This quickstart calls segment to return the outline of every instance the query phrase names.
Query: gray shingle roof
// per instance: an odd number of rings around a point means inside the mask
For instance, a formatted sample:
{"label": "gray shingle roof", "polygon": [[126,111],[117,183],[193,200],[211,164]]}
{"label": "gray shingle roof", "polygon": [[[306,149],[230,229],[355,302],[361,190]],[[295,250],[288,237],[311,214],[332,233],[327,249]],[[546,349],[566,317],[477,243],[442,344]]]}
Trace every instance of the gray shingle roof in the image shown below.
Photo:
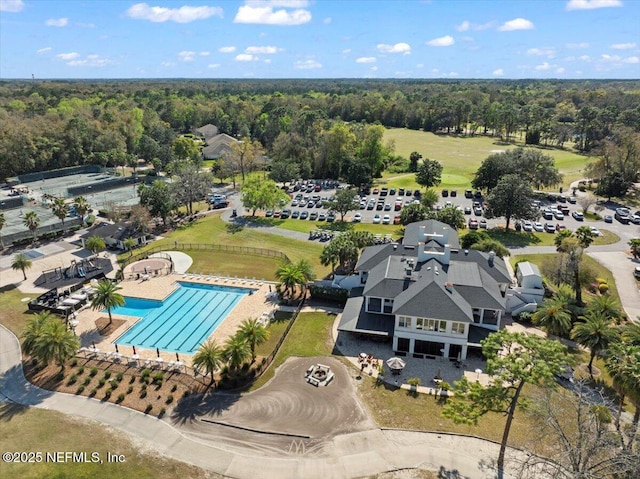
{"label": "gray shingle roof", "polygon": [[469,323],[473,322],[472,308],[454,287],[450,291],[445,287],[444,282],[435,275],[430,275],[431,279],[426,277],[407,290],[397,296],[394,302],[393,314],[430,318]]}
{"label": "gray shingle roof", "polygon": [[405,232],[403,240],[403,244],[408,245],[416,245],[420,242],[424,242],[424,238],[420,238],[420,232],[422,227],[424,227],[424,231],[431,234],[441,233],[446,231],[448,234],[448,243],[453,248],[459,248],[460,246],[457,232],[447,224],[434,220],[423,220],[425,221],[415,222],[405,226]]}
{"label": "gray shingle roof", "polygon": [[231,151],[231,145],[239,141],[230,136],[223,133],[213,137],[207,141],[208,145],[203,148],[202,152],[205,159],[214,159],[218,158]]}
{"label": "gray shingle roof", "polygon": [[488,253],[481,252],[476,250],[467,250],[463,251],[451,251],[451,261],[471,262],[476,264],[490,275],[493,279],[499,283],[511,283],[512,280],[507,269],[505,262],[502,258],[496,257],[491,261]]}
{"label": "gray shingle roof", "polygon": [[95,236],[105,239],[108,238],[112,238],[116,240],[123,240],[130,237],[137,238],[143,236],[134,231],[131,227],[131,223],[127,222],[121,222],[113,224],[101,223],[97,226],[91,229],[86,233],[80,236],[80,238],[85,239]]}
{"label": "gray shingle roof", "polygon": [[344,331],[360,333],[364,333],[382,336],[392,336],[395,324],[395,318],[392,316],[379,314],[369,313],[364,310],[364,296],[348,299],[341,315],[338,331]]}
{"label": "gray shingle roof", "polygon": [[204,137],[205,141],[209,142],[208,141],[219,133],[218,127],[212,124],[208,124],[196,129],[195,131]]}

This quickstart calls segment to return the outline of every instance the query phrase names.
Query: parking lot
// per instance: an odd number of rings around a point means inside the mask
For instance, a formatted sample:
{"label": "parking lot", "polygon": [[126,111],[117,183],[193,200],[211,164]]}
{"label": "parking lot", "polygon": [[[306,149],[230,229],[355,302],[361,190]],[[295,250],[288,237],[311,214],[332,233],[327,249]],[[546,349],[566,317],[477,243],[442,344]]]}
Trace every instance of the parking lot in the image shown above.
{"label": "parking lot", "polygon": [[[513,228],[531,232],[546,232],[554,235],[559,229],[567,228],[573,230],[586,224],[598,235],[601,228],[617,232],[620,228],[624,232],[633,230],[633,220],[627,225],[615,220],[615,211],[611,209],[602,211],[603,220],[586,222],[575,196],[558,194],[551,194],[536,201],[536,206],[540,211],[540,218],[536,221],[515,222]],[[288,191],[291,201],[280,209],[265,211],[265,216],[285,219],[289,218],[303,221],[328,222],[340,220],[340,214],[332,214],[330,210],[333,199],[338,189],[346,186],[332,182],[310,181],[297,183],[295,191],[291,186]],[[345,221],[379,224],[399,224],[401,210],[413,203],[420,203],[420,191],[401,188],[374,187],[361,193],[358,197],[353,210],[345,215]],[[491,228],[506,223],[503,217],[489,219],[485,217],[485,208],[484,199],[479,191],[467,190],[442,190],[436,208],[440,209],[446,206],[455,206],[464,213],[466,227],[473,229]]]}

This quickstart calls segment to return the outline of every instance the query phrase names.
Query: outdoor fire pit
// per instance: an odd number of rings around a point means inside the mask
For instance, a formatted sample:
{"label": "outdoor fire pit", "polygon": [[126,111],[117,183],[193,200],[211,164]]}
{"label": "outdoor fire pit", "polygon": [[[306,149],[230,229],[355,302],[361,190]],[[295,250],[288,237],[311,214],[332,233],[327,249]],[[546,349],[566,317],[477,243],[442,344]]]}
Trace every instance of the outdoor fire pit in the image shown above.
{"label": "outdoor fire pit", "polygon": [[334,374],[329,366],[324,365],[320,364],[316,364],[309,367],[305,374],[305,378],[307,382],[317,387],[322,386],[326,386],[334,379]]}

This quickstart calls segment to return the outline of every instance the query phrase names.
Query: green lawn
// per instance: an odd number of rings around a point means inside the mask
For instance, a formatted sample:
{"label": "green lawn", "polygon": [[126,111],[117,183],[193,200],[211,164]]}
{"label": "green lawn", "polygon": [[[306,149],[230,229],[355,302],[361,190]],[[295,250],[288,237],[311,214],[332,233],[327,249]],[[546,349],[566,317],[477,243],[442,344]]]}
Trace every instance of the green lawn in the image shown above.
{"label": "green lawn", "polygon": [[0,309],[0,323],[6,327],[17,336],[20,337],[26,321],[30,316],[28,312],[28,303],[21,300],[24,298],[34,298],[38,295],[21,293],[14,285],[10,285],[0,288],[0,302],[2,306]]}
{"label": "green lawn", "polygon": [[[596,277],[605,279],[609,286],[609,293],[620,305],[620,300],[617,289],[614,276],[611,272],[595,260],[587,255],[583,255],[583,264],[595,271]],[[533,254],[531,255],[517,255],[511,256],[510,261],[515,270],[516,262],[525,261],[529,261],[539,266],[547,259],[555,255],[549,254]],[[586,291],[583,295],[583,299],[588,302],[589,295]]]}
{"label": "green lawn", "polygon": [[[79,462],[55,463],[48,462],[36,463],[3,463],[0,467],[3,477],[26,478],[99,478],[128,479],[132,478],[167,479],[179,477],[198,477],[221,478],[217,474],[137,448],[126,434],[112,430],[102,425],[81,420],[53,411],[26,408],[9,403],[0,404],[0,447],[1,451],[43,452],[70,451],[87,453],[98,452],[104,463]],[[107,452],[124,456],[126,463],[107,463]]]}
{"label": "green lawn", "polygon": [[[413,150],[421,153],[423,157],[440,161],[444,167],[441,188],[456,188],[461,189],[470,185],[473,176],[482,161],[491,154],[500,151],[514,148],[523,144],[505,144],[500,142],[498,138],[494,138],[481,136],[469,137],[438,135],[432,133],[405,129],[385,129],[384,141],[394,140],[396,153],[408,158]],[[571,182],[583,177],[582,171],[590,159],[569,150],[564,150],[548,148],[541,148],[544,153],[553,157],[559,170],[564,176],[564,187],[567,188]],[[388,173],[383,176],[382,182],[395,187],[414,188],[418,187],[412,174],[401,175]]]}
{"label": "green lawn", "polygon": [[295,356],[309,357],[316,356],[329,356],[332,352],[331,338],[330,329],[336,316],[318,312],[313,313],[301,313],[294,324],[271,365],[259,379],[252,385],[251,389],[256,389],[260,387],[273,377],[276,368],[282,364],[288,357]]}
{"label": "green lawn", "polygon": [[[321,266],[319,259],[322,249],[322,244],[305,240],[297,240],[278,235],[262,232],[258,229],[245,227],[240,231],[233,233],[228,231],[227,224],[221,220],[219,214],[213,214],[183,226],[176,230],[166,234],[163,238],[150,244],[147,249],[160,246],[171,249],[175,242],[193,244],[197,243],[235,245],[269,249],[283,252],[293,261],[304,259],[309,260],[318,278],[328,273],[331,269]],[[224,273],[215,267],[215,262],[208,262],[194,252],[192,256],[202,262],[200,266],[193,266],[191,271],[200,272]],[[233,275],[253,277],[268,277],[266,272],[259,276],[253,272],[252,260],[256,256],[250,256],[240,260],[246,265],[245,271],[240,271]],[[222,266],[229,268],[228,264],[238,259],[238,255],[233,255],[234,260],[229,259]],[[144,252],[146,248],[142,248],[135,251],[136,254]]]}
{"label": "green lawn", "polygon": [[351,212],[346,218],[345,222],[338,221],[334,222],[301,220],[297,219],[286,219],[258,217],[247,217],[253,224],[266,227],[275,227],[307,234],[313,230],[331,231],[335,232],[352,231],[367,231],[373,234],[392,234],[394,238],[398,238],[402,236],[399,225],[388,225],[365,223],[352,223],[347,220],[355,212]]}
{"label": "green lawn", "polygon": [[[503,227],[486,229],[487,234],[493,239],[499,241],[508,247],[541,246],[553,246],[555,234],[543,232],[526,232],[522,231],[518,232],[512,229],[505,231]],[[602,234],[594,240],[593,245],[604,245],[617,243],[620,239],[617,235],[607,230],[600,230]],[[459,232],[461,238],[470,231],[466,229]]]}

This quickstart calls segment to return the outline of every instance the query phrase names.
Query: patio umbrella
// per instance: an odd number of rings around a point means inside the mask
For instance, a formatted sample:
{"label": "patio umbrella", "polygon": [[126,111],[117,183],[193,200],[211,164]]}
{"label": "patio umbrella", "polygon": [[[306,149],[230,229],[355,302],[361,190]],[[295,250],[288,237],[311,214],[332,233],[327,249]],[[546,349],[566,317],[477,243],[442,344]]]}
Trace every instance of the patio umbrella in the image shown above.
{"label": "patio umbrella", "polygon": [[115,346],[116,353],[119,353],[118,346],[116,343]]}
{"label": "patio umbrella", "polygon": [[397,357],[392,357],[386,361],[387,366],[392,370],[396,370],[398,371],[403,369],[406,365],[405,361]]}
{"label": "patio umbrella", "polygon": [[95,349],[96,348],[95,343],[96,342],[92,341],[92,348]]}
{"label": "patio umbrella", "polygon": [[161,357],[160,356],[159,348],[156,348],[157,356],[157,357]]}
{"label": "patio umbrella", "polygon": [[180,362],[178,361],[180,361],[178,353],[176,351],[176,361]]}
{"label": "patio umbrella", "polygon": [[137,353],[136,354],[136,349],[134,345],[133,348],[133,354],[136,355]]}

